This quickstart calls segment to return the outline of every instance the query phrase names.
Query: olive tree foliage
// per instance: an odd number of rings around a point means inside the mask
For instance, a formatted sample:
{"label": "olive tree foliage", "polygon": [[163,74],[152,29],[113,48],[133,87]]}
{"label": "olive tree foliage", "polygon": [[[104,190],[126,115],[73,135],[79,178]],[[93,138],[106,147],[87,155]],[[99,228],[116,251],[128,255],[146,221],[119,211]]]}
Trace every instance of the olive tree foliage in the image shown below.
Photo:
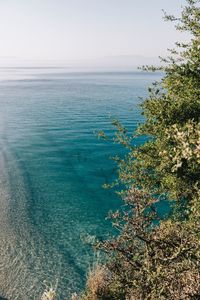
{"label": "olive tree foliage", "polygon": [[[131,186],[139,187],[143,190],[155,194],[167,193],[170,198],[177,201],[182,201],[184,198],[190,201],[197,192],[198,182],[200,175],[200,170],[199,166],[200,158],[200,126],[199,122],[200,116],[200,12],[199,1],[188,1],[189,5],[183,10],[181,18],[177,18],[165,15],[165,19],[179,22],[176,27],[179,31],[189,31],[191,38],[188,44],[176,43],[176,49],[169,50],[171,54],[165,59],[161,58],[162,62],[167,65],[156,69],[164,71],[164,76],[161,82],[156,82],[149,89],[149,95],[142,105],[143,113],[146,118],[146,122],[138,128],[137,134],[149,136],[150,140],[140,147],[132,147],[132,138],[126,136],[126,129],[119,122],[115,122],[118,130],[117,135],[118,140],[131,149],[129,153],[123,160],[118,160],[119,164],[119,180],[128,187]],[[153,67],[147,68],[147,70],[156,70]]]}
{"label": "olive tree foliage", "polygon": [[[104,276],[101,269],[101,283],[96,284],[92,291],[91,285],[87,286],[83,299],[130,299],[134,300],[179,299],[200,299],[200,189],[199,185],[200,173],[200,19],[200,0],[187,0],[187,5],[182,10],[180,18],[165,14],[165,19],[176,23],[177,30],[189,33],[190,38],[188,43],[176,43],[175,48],[170,50],[168,58],[161,58],[161,68],[144,67],[145,70],[152,71],[158,70],[163,71],[163,79],[159,82],[154,82],[150,88],[148,96],[142,103],[142,112],[145,117],[145,122],[137,128],[137,132],[132,135],[128,134],[126,128],[117,121],[113,122],[116,127],[114,141],[120,143],[128,149],[128,154],[123,158],[115,157],[118,167],[118,177],[115,183],[124,187],[122,195],[124,202],[122,208],[115,212],[110,214],[114,227],[118,230],[118,235],[106,241],[97,244],[96,246],[105,252],[107,257],[107,263],[103,266]],[[166,199],[173,204],[170,214],[160,216],[157,210],[158,204]],[[134,146],[134,140],[137,135],[148,136],[147,142],[140,146]],[[98,276],[94,271],[88,282],[94,282]]]}

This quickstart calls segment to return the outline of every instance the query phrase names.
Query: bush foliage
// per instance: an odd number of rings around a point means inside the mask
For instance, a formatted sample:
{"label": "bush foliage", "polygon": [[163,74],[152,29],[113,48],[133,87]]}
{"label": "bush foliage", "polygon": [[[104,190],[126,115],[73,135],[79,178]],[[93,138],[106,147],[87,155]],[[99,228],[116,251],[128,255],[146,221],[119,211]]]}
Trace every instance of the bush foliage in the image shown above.
{"label": "bush foliage", "polygon": [[[129,150],[127,155],[122,159],[117,157],[119,175],[116,183],[125,186],[122,195],[124,206],[110,215],[114,227],[118,230],[119,234],[111,239],[97,244],[97,248],[102,250],[106,253],[107,261],[105,265],[99,267],[90,274],[83,299],[130,299],[134,300],[179,299],[200,299],[200,190],[199,186],[200,172],[200,18],[200,0],[187,0],[188,4],[184,7],[180,18],[165,14],[165,19],[176,22],[176,30],[188,32],[191,38],[188,43],[176,43],[175,49],[169,50],[169,55],[166,59],[161,58],[162,64],[161,68],[145,67],[146,70],[160,70],[164,72],[164,76],[160,82],[155,82],[149,90],[148,98],[143,101],[142,108],[146,121],[137,130],[137,135],[144,135],[149,137],[148,141],[137,147],[133,146],[135,136],[128,135],[126,129],[118,121],[114,121],[116,128],[115,139]],[[171,212],[167,215],[160,216],[158,212],[158,204],[167,199],[171,204]]]}

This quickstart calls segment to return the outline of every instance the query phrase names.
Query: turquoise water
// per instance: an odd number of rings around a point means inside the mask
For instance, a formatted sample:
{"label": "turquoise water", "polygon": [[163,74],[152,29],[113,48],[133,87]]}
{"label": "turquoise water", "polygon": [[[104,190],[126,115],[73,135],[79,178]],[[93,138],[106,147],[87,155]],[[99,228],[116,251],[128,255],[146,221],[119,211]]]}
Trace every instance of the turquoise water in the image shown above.
{"label": "turquoise water", "polygon": [[0,75],[0,231],[0,294],[10,300],[16,299],[23,300],[38,299],[46,285],[57,285],[57,290],[61,298],[68,299],[71,292],[78,291],[83,287],[87,270],[93,262],[94,256],[89,246],[84,241],[87,234],[103,237],[111,230],[111,225],[105,218],[108,211],[114,209],[120,205],[120,201],[111,191],[102,189],[102,184],[110,181],[115,175],[116,165],[108,158],[123,151],[120,147],[98,140],[95,132],[102,129],[108,134],[112,134],[111,117],[118,117],[132,132],[142,120],[138,104],[142,101],[137,97],[146,95],[146,88],[153,81],[158,79],[159,75],[136,72],[132,73],[69,73],[64,69],[13,68],[0,70]]}

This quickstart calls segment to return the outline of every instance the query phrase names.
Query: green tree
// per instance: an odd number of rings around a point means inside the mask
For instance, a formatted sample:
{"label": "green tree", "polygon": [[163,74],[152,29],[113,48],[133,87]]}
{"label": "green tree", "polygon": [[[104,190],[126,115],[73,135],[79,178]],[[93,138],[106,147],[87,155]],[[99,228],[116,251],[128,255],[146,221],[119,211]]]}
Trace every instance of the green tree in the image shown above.
{"label": "green tree", "polygon": [[[165,19],[176,22],[176,30],[189,32],[191,38],[188,43],[176,43],[175,49],[170,50],[169,56],[165,59],[161,59],[163,66],[159,68],[149,67],[143,69],[152,71],[159,70],[165,72],[161,82],[155,82],[149,90],[148,98],[142,104],[143,113],[146,121],[137,130],[136,135],[145,135],[149,137],[147,142],[137,148],[133,146],[134,136],[128,135],[126,129],[118,121],[114,121],[116,128],[115,140],[129,149],[128,153],[123,159],[116,157],[119,169],[117,183],[125,188],[122,194],[125,204],[122,209],[110,215],[114,226],[119,232],[118,236],[110,240],[98,243],[97,247],[104,251],[107,257],[107,263],[90,274],[83,299],[133,299],[137,300],[176,299],[200,299],[200,191],[199,187],[200,171],[200,17],[200,0],[187,0],[188,4],[183,10],[180,19],[165,14]],[[167,199],[171,204],[171,213],[165,216],[159,216],[157,209],[158,203]]]}

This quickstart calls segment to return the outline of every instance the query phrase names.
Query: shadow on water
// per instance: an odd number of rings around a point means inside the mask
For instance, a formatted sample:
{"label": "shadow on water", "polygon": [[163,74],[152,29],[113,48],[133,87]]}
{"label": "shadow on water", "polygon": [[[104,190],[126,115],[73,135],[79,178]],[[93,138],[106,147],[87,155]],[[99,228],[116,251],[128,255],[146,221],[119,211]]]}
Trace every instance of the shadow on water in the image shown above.
{"label": "shadow on water", "polygon": [[8,299],[0,296],[0,300],[8,300]]}

